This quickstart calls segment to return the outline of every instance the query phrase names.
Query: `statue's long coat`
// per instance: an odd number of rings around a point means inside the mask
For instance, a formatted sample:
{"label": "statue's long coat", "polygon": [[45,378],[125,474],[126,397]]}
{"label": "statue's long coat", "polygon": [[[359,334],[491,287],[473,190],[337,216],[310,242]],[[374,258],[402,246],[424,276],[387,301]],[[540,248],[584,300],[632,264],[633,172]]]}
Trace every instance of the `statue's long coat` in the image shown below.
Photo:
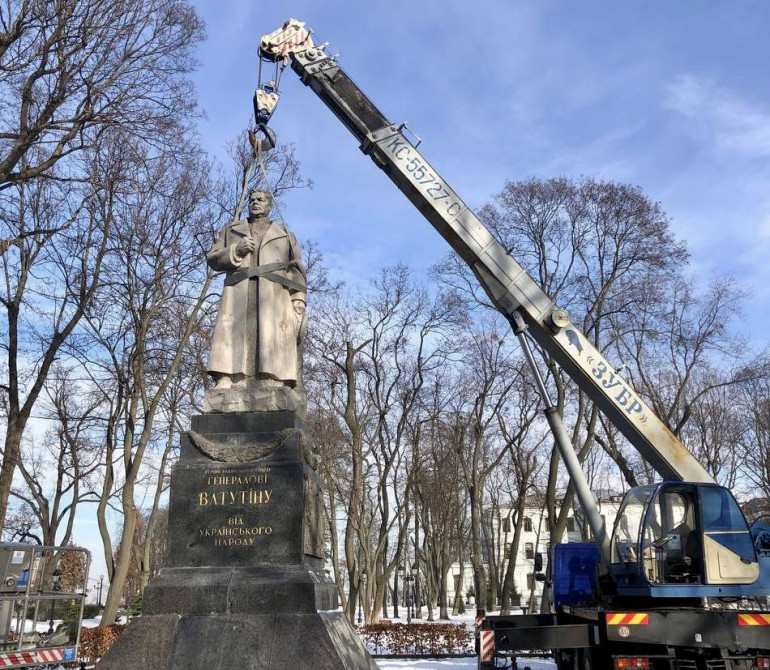
{"label": "statue's long coat", "polygon": [[291,300],[306,299],[305,280],[299,245],[293,233],[271,221],[256,250],[239,260],[235,254],[235,245],[249,234],[249,221],[240,220],[224,226],[207,257],[208,264],[212,269],[229,273],[271,264],[291,262],[288,268],[272,273],[286,278],[299,285],[302,290],[287,287],[266,277],[244,279],[232,285],[224,285],[212,342],[208,369],[210,373],[242,374],[248,377],[266,374],[280,380],[295,382],[298,378],[298,346],[304,326],[304,318],[297,315]]}

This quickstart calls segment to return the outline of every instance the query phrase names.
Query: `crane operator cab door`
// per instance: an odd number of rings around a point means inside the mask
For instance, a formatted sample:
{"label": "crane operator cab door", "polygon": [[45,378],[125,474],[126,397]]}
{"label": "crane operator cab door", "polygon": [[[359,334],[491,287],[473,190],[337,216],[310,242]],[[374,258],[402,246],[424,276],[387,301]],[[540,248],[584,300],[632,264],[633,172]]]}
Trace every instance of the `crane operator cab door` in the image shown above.
{"label": "crane operator cab door", "polygon": [[618,515],[612,539],[612,563],[630,570],[635,563],[644,580],[652,585],[739,584],[753,583],[759,577],[759,566],[745,518],[731,493],[725,488],[710,484],[668,483],[638,487],[628,492]]}
{"label": "crane operator cab door", "polygon": [[743,584],[752,583],[758,579],[760,572],[759,565],[752,539],[744,516],[735,499],[727,489],[716,486],[700,486],[699,490],[701,503],[704,559],[704,575],[706,584]]}
{"label": "crane operator cab door", "polygon": [[643,552],[645,572],[650,580],[656,583],[673,584],[701,584],[703,579],[703,557],[701,535],[698,528],[697,517],[698,498],[696,486],[675,484],[660,487],[648,508],[643,531]]}

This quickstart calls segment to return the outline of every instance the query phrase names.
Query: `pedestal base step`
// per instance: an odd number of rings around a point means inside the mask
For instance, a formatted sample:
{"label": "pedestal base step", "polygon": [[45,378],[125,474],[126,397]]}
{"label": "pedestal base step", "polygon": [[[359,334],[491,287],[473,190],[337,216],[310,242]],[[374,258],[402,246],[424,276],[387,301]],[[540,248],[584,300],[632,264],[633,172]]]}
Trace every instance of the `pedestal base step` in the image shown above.
{"label": "pedestal base step", "polygon": [[377,666],[366,651],[360,639],[341,612],[318,612],[310,614],[191,616],[161,615],[143,616],[132,621],[125,633],[119,637],[108,653],[97,665],[97,670],[126,670],[130,668],[151,668],[155,670],[377,670]]}
{"label": "pedestal base step", "polygon": [[307,614],[337,609],[338,605],[337,588],[326,575],[305,565],[283,566],[261,565],[243,568],[206,567],[202,568],[164,568],[145,589],[143,601],[143,615],[175,614],[181,616],[244,615],[282,614],[286,613]]}

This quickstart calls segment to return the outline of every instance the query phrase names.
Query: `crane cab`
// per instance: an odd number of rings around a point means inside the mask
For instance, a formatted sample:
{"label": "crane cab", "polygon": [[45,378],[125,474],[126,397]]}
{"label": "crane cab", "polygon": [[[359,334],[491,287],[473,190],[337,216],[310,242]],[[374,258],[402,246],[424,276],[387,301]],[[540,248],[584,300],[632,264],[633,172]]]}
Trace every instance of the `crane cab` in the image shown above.
{"label": "crane cab", "polygon": [[659,484],[633,488],[627,493],[617,516],[611,540],[611,562],[607,569],[619,596],[628,595],[658,597],[695,597],[746,596],[748,585],[755,585],[757,594],[767,593],[770,576],[770,566],[761,565],[743,513],[729,490],[716,484],[700,483],[664,482]]}

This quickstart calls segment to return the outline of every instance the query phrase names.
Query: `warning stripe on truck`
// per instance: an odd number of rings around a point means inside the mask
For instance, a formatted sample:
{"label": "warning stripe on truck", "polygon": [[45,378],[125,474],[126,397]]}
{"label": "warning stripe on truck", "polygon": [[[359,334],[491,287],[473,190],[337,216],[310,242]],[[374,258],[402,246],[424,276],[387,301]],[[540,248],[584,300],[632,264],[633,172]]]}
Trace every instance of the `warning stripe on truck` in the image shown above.
{"label": "warning stripe on truck", "polygon": [[738,620],[739,626],[770,626],[770,614],[752,613],[742,613],[738,615]]}
{"label": "warning stripe on truck", "polygon": [[494,630],[482,630],[480,633],[480,660],[483,662],[488,662],[493,660],[495,649],[495,645]]}
{"label": "warning stripe on truck", "polygon": [[649,624],[649,613],[606,613],[606,619],[607,625],[645,625]]}

